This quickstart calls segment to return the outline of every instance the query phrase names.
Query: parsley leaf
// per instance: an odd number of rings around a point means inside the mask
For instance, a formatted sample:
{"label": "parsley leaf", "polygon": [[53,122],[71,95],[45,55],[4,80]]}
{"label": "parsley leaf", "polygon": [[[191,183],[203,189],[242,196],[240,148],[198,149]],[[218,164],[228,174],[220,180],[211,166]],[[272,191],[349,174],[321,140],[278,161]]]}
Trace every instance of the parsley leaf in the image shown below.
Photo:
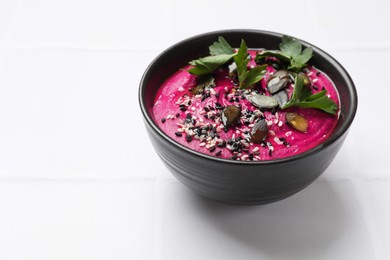
{"label": "parsley leaf", "polygon": [[240,89],[247,88],[251,86],[262,79],[265,73],[266,65],[260,66],[256,66],[256,67],[249,70],[248,70],[247,66],[250,60],[250,56],[247,51],[247,47],[245,42],[246,41],[242,40],[240,47],[234,57],[234,61],[235,61],[237,67],[237,71],[239,82],[239,87]]}
{"label": "parsley leaf", "polygon": [[194,66],[194,67],[188,70],[191,74],[198,75],[204,75],[212,73],[216,69],[229,61],[236,54],[233,49],[230,45],[221,35],[218,39],[218,42],[214,42],[213,44],[209,46],[210,55],[190,62],[188,63]]}
{"label": "parsley leaf", "polygon": [[235,54],[236,53],[232,54],[222,54],[213,56],[209,56],[195,60],[191,61],[190,64],[194,66],[194,67],[188,70],[191,74],[200,75],[204,75],[212,73],[213,71],[230,60]]}
{"label": "parsley leaf", "polygon": [[289,63],[288,69],[293,70],[297,72],[303,68],[313,55],[313,51],[311,47],[306,48],[302,50],[303,47],[301,42],[294,38],[287,36],[283,36],[282,41],[279,46],[280,51],[265,51],[258,54],[256,58],[257,61],[261,60],[267,57],[274,57]]}
{"label": "parsley leaf", "polygon": [[298,75],[297,75],[295,79],[295,86],[294,91],[290,100],[284,105],[282,109],[291,107],[296,106],[303,108],[313,108],[320,109],[330,114],[335,115],[338,109],[338,107],[336,103],[326,95],[327,91],[324,90],[315,94],[312,94],[309,88],[303,85],[303,77]]}
{"label": "parsley leaf", "polygon": [[226,40],[221,36],[218,38],[218,42],[214,42],[211,46],[209,46],[210,55],[230,54],[234,54],[234,50]]}

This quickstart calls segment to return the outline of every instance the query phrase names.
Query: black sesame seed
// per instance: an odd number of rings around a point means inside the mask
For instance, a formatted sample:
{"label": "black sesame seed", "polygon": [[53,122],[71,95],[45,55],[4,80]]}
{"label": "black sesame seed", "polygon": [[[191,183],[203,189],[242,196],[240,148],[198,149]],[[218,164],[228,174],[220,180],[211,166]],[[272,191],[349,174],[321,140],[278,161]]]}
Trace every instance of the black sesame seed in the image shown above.
{"label": "black sesame seed", "polygon": [[204,109],[207,113],[208,112],[210,111],[208,107],[204,107]]}
{"label": "black sesame seed", "polygon": [[234,154],[231,158],[232,160],[236,160],[237,158],[236,154],[235,156]]}
{"label": "black sesame seed", "polygon": [[269,150],[269,156],[272,156],[272,150]]}
{"label": "black sesame seed", "polygon": [[226,142],[224,140],[222,143],[218,143],[217,146],[221,148],[225,147],[226,146]]}
{"label": "black sesame seed", "polygon": [[176,113],[176,115],[174,116],[179,117],[180,115],[180,113]]}
{"label": "black sesame seed", "polygon": [[320,74],[322,73],[318,71],[316,74],[316,76],[322,75]]}
{"label": "black sesame seed", "polygon": [[314,90],[318,90],[318,87],[314,85],[312,86]]}
{"label": "black sesame seed", "polygon": [[187,110],[186,107],[180,107],[180,110],[184,112]]}
{"label": "black sesame seed", "polygon": [[224,126],[223,130],[226,134],[228,132],[228,128],[225,126]]}
{"label": "black sesame seed", "polygon": [[322,90],[325,90],[325,88],[326,87],[322,86]]}
{"label": "black sesame seed", "polygon": [[234,102],[234,100],[235,99],[231,98],[230,97],[229,102]]}
{"label": "black sesame seed", "polygon": [[215,118],[215,116],[213,115],[209,117],[210,119],[214,120]]}
{"label": "black sesame seed", "polygon": [[166,119],[164,118],[162,118],[161,121],[163,123],[165,123]]}
{"label": "black sesame seed", "polygon": [[245,121],[244,123],[247,127],[250,123],[249,121]]}
{"label": "black sesame seed", "polygon": [[239,98],[237,96],[235,99],[235,102],[239,102]]}
{"label": "black sesame seed", "polygon": [[182,133],[180,132],[175,132],[175,134],[176,136],[181,137],[182,135]]}
{"label": "black sesame seed", "polygon": [[275,115],[276,114],[276,110],[277,109],[273,108],[271,113],[273,114],[271,115]]}
{"label": "black sesame seed", "polygon": [[192,137],[188,135],[186,137],[187,142],[191,142],[192,141]]}
{"label": "black sesame seed", "polygon": [[215,153],[215,156],[220,156],[222,152],[220,149],[219,151]]}
{"label": "black sesame seed", "polygon": [[209,149],[210,152],[214,152],[216,148],[217,147],[213,146]]}
{"label": "black sesame seed", "polygon": [[280,137],[279,140],[281,141],[285,141],[287,140],[283,137]]}
{"label": "black sesame seed", "polygon": [[290,145],[289,142],[285,141],[284,140],[283,145],[288,146]]}

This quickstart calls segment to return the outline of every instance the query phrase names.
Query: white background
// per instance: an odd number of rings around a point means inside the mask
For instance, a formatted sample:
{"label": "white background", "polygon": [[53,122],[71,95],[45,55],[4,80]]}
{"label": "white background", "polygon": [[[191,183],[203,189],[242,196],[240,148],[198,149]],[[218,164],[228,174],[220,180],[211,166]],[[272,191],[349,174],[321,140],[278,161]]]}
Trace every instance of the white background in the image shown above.
{"label": "white background", "polygon": [[[388,27],[390,23],[390,5],[388,0],[356,1],[312,1],[308,0],[250,1],[205,1],[159,0],[145,1],[117,0],[105,1],[72,0],[62,1],[39,0],[0,0],[0,260],[49,259],[225,259],[390,259],[390,163],[389,82],[390,38]],[[289,34],[315,44],[339,60],[352,76],[359,94],[359,108],[347,140],[332,165],[314,184],[286,200],[263,206],[232,206],[209,201],[195,195],[175,179],[162,164],[153,149],[146,135],[137,99],[138,85],[143,72],[155,56],[174,43],[199,33],[230,28],[264,29]]]}

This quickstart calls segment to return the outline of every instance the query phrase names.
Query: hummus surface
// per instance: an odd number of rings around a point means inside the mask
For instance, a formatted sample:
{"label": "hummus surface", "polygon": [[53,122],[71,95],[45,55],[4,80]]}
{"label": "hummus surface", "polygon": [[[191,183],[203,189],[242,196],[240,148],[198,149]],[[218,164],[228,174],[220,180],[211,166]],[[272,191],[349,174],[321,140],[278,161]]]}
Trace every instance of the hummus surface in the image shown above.
{"label": "hummus surface", "polygon": [[[206,87],[203,94],[194,94],[191,90],[197,86],[197,76],[191,74],[187,71],[189,66],[182,68],[168,78],[160,87],[154,101],[153,113],[155,122],[162,131],[179,143],[196,151],[213,156],[229,159],[247,161],[272,160],[296,155],[314,148],[328,138],[335,127],[337,122],[337,115],[328,114],[320,110],[311,108],[265,109],[260,109],[247,100],[252,95],[260,93],[270,95],[265,84],[276,70],[268,64],[264,78],[251,89],[238,90],[229,75],[227,67],[220,68],[214,73],[215,87]],[[314,67],[310,66],[304,72],[310,79],[312,83],[310,87],[313,94],[325,89],[329,98],[339,105],[338,93],[329,77]],[[222,112],[225,107],[230,105],[241,106],[241,116],[237,124],[226,128],[222,121]],[[268,134],[262,143],[252,143],[250,134],[255,122],[260,118],[265,118],[268,128]],[[301,132],[296,130],[286,122],[286,112],[295,112],[304,117],[308,123],[307,132]],[[286,89],[290,97],[293,91],[293,84]],[[255,57],[256,51],[250,51],[251,56]],[[248,66],[256,65],[252,59]]]}

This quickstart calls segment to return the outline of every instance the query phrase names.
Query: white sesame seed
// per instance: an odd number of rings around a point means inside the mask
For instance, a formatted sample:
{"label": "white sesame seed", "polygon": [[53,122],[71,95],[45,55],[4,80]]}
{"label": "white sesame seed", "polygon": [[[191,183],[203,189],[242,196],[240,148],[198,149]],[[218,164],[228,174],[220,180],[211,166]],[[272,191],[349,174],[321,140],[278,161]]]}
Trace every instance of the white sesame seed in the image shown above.
{"label": "white sesame seed", "polygon": [[289,131],[284,134],[287,136],[287,137],[291,135],[292,133],[292,131]]}
{"label": "white sesame seed", "polygon": [[195,107],[191,107],[191,110],[194,111],[197,109]]}
{"label": "white sesame seed", "polygon": [[252,152],[256,152],[259,151],[259,147],[255,147],[252,151]]}
{"label": "white sesame seed", "polygon": [[184,91],[184,89],[181,85],[178,89],[178,91],[182,91],[180,92]]}
{"label": "white sesame seed", "polygon": [[278,137],[274,137],[275,144],[276,143],[280,145],[281,145],[284,143],[281,141],[280,140]]}
{"label": "white sesame seed", "polygon": [[183,132],[185,131],[181,128],[179,128],[178,127],[177,132]]}
{"label": "white sesame seed", "polygon": [[240,134],[240,131],[238,130],[235,131],[237,132],[235,133]]}
{"label": "white sesame seed", "polygon": [[202,147],[206,145],[204,142],[202,142],[198,145]]}
{"label": "white sesame seed", "polygon": [[214,95],[216,94],[216,91],[212,88],[211,87],[210,92],[213,96]]}
{"label": "white sesame seed", "polygon": [[199,119],[200,122],[204,122],[204,120],[201,116]]}
{"label": "white sesame seed", "polygon": [[280,128],[283,124],[283,122],[281,121],[279,121],[278,125]]}
{"label": "white sesame seed", "polygon": [[270,126],[274,123],[271,121],[267,121],[267,125]]}
{"label": "white sesame seed", "polygon": [[275,132],[271,130],[268,131],[270,135],[275,136]]}
{"label": "white sesame seed", "polygon": [[317,78],[313,79],[312,83],[313,82],[314,83],[318,81],[318,79]]}
{"label": "white sesame seed", "polygon": [[253,127],[255,125],[253,124],[249,124],[248,127]]}
{"label": "white sesame seed", "polygon": [[310,76],[314,73],[310,72],[306,75],[310,77]]}

